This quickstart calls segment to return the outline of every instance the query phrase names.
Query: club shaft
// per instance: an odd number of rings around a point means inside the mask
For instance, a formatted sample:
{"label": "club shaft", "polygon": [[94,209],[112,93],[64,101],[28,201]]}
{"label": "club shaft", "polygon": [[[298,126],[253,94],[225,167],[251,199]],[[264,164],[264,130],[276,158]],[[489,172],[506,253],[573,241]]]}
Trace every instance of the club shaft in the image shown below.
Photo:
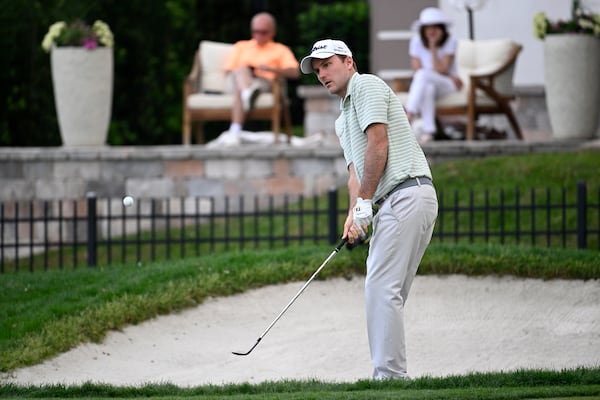
{"label": "club shaft", "polygon": [[296,294],[290,301],[282,310],[279,314],[271,323],[259,337],[259,341],[264,337],[295,301],[309,285],[319,273],[328,263],[339,251],[343,246],[347,242],[344,239],[332,252],[327,258],[306,282]]}

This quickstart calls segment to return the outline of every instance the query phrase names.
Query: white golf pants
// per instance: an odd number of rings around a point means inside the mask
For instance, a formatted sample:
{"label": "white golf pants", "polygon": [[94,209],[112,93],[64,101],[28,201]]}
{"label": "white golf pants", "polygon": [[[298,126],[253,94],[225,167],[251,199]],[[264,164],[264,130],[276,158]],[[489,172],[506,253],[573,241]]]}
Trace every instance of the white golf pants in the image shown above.
{"label": "white golf pants", "polygon": [[429,134],[436,132],[435,117],[435,103],[437,98],[442,97],[453,92],[457,91],[456,85],[449,76],[443,75],[431,70],[420,69],[415,72],[412,80],[406,105],[406,110],[413,114],[420,114],[423,122],[423,131]]}
{"label": "white golf pants", "polygon": [[373,220],[373,234],[370,242],[365,288],[368,337],[373,368],[373,379],[407,378],[407,368],[404,327],[404,307],[414,278],[423,255],[431,239],[438,210],[438,204],[435,189],[429,184],[401,189],[392,194],[381,206]]}

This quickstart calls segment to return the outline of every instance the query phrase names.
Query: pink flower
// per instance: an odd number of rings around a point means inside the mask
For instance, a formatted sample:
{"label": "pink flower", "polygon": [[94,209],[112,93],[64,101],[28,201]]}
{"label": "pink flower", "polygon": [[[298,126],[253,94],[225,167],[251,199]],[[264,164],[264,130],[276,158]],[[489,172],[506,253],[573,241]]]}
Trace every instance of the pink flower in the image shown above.
{"label": "pink flower", "polygon": [[83,47],[87,49],[94,49],[98,47],[98,44],[95,38],[93,37],[89,38],[85,38],[83,42]]}

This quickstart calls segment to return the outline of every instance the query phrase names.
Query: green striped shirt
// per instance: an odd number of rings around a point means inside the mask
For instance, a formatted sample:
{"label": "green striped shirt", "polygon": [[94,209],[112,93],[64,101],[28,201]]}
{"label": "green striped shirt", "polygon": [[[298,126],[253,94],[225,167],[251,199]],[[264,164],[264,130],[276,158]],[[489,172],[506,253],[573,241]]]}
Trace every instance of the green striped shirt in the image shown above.
{"label": "green striped shirt", "polygon": [[336,134],[339,138],[347,165],[354,164],[359,182],[362,182],[367,141],[366,129],[373,123],[382,123],[387,126],[388,140],[388,156],[387,163],[374,195],[375,202],[400,183],[409,178],[425,176],[432,178],[431,172],[425,156],[413,133],[401,103],[398,98],[384,81],[375,75],[354,73],[349,82],[346,96],[342,99],[340,104],[341,112],[335,123]]}

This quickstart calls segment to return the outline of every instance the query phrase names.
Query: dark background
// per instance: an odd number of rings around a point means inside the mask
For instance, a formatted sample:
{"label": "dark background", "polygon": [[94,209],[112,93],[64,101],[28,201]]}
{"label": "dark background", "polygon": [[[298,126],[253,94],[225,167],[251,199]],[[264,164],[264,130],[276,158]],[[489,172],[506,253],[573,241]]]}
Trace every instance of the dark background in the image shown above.
{"label": "dark background", "polygon": [[[288,45],[299,59],[305,55],[314,41],[326,37],[344,39],[352,49],[361,72],[368,72],[369,14],[367,0],[328,1],[246,0],[172,0],[158,1],[136,0],[0,0],[0,48],[3,52],[0,73],[0,146],[60,146],[61,142],[54,104],[49,55],[42,50],[41,43],[50,25],[58,21],[68,22],[79,18],[90,24],[99,19],[108,23],[115,37],[114,58],[115,62],[112,116],[108,140],[110,145],[160,145],[181,143],[181,120],[182,84],[192,65],[195,50],[202,39],[229,42],[250,38],[249,21],[256,12],[268,11],[276,17],[278,24],[276,40]],[[304,76],[299,80],[289,82],[293,124],[301,126],[303,117],[302,102],[296,95],[297,85],[316,83],[315,77]],[[223,126],[218,123],[204,127],[209,140],[221,132]]]}

